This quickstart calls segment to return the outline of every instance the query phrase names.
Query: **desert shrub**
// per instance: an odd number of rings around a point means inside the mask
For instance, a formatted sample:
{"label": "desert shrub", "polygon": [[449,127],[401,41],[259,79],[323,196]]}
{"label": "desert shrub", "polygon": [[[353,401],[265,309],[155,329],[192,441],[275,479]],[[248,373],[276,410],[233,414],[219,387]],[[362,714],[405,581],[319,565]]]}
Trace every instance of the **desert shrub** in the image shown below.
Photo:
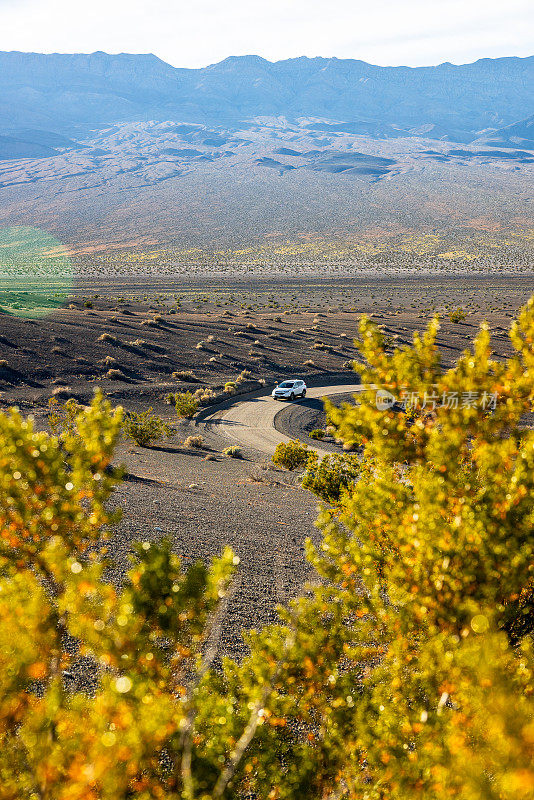
{"label": "desert shrub", "polygon": [[234,458],[239,459],[243,458],[242,452],[239,446],[235,445],[227,448],[223,450],[223,455]]}
{"label": "desert shrub", "polygon": [[172,437],[175,433],[174,429],[159,417],[153,413],[153,409],[149,408],[143,412],[136,412],[132,411],[128,412],[124,415],[123,426],[123,430],[126,436],[140,446],[145,447],[156,441],[166,438]]}
{"label": "desert shrub", "polygon": [[83,412],[84,407],[73,398],[68,399],[65,403],[60,403],[56,397],[51,397],[48,402],[48,408],[47,421],[49,429],[54,436],[71,435],[75,435],[77,428],[77,418]]}
{"label": "desert shrub", "polygon": [[210,387],[201,387],[195,391],[193,396],[201,403],[208,404],[218,398],[217,392]]}
{"label": "desert shrub", "polygon": [[198,379],[191,370],[185,370],[183,371],[176,371],[172,373],[172,378],[176,380],[182,380],[188,382],[196,382]]}
{"label": "desert shrub", "polygon": [[309,367],[313,367],[315,366],[315,362],[311,359],[307,359],[306,361],[305,359],[304,365]]}
{"label": "desert shrub", "polygon": [[252,374],[249,370],[245,369],[237,376],[236,383],[239,384],[251,379],[252,375]]}
{"label": "desert shrub", "polygon": [[324,438],[325,434],[325,430],[323,429],[313,429],[309,434],[309,438],[316,440],[321,440]]}
{"label": "desert shrub", "polygon": [[283,467],[290,470],[296,469],[305,465],[307,461],[309,452],[307,445],[297,440],[292,440],[287,443],[281,442],[276,447],[272,460],[275,465]]}
{"label": "desert shrub", "polygon": [[466,312],[461,308],[459,308],[454,310],[449,314],[449,318],[451,322],[456,323],[463,321],[466,317]]}
{"label": "desert shrub", "polygon": [[325,501],[334,504],[338,502],[343,492],[352,487],[359,477],[361,464],[358,456],[351,454],[344,454],[334,453],[324,456],[320,461],[317,453],[313,450],[309,455],[302,483],[303,487],[311,491]]}
{"label": "desert shrub", "polygon": [[174,395],[174,402],[177,415],[179,419],[183,419],[191,417],[197,412],[200,404],[199,399],[194,396],[191,392],[187,391],[188,392],[179,392]]}
{"label": "desert shrub", "polygon": [[106,373],[106,377],[111,380],[127,380],[126,376],[122,370],[118,368],[110,368]]}
{"label": "desert shrub", "polygon": [[118,338],[115,336],[111,334],[107,333],[104,333],[99,336],[97,341],[102,342],[107,342],[113,344],[118,344],[119,342]]}
{"label": "desert shrub", "polygon": [[204,446],[204,438],[200,435],[192,435],[187,437],[184,442],[184,446],[189,448],[202,449]]}
{"label": "desert shrub", "polygon": [[85,301],[83,305],[84,305],[84,308],[91,309],[93,308],[93,303],[90,301]]}
{"label": "desert shrub", "polygon": [[225,392],[231,395],[235,393],[236,387],[237,386],[236,381],[227,381],[224,386],[224,392]]}

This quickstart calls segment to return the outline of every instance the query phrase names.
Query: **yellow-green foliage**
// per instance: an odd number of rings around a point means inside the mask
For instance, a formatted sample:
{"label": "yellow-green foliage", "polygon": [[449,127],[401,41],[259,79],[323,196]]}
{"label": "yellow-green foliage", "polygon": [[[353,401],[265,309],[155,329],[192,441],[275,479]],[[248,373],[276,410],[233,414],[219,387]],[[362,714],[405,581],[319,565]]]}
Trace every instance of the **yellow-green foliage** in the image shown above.
{"label": "yellow-green foliage", "polygon": [[464,320],[466,316],[466,314],[464,310],[460,308],[453,310],[449,315],[449,318],[453,323],[457,323]]}
{"label": "yellow-green foliage", "polygon": [[[361,351],[370,366],[362,373],[362,381],[401,396],[403,391],[450,396],[459,392],[459,407],[436,406],[435,412],[416,416],[377,410],[374,391],[361,398],[360,405],[328,410],[344,441],[365,444],[376,465],[370,479],[359,481],[351,493],[343,497],[339,528],[331,513],[322,514],[324,556],[314,556],[320,572],[338,580],[352,598],[362,578],[366,590],[352,607],[360,621],[352,655],[375,664],[365,676],[347,749],[354,756],[354,768],[345,767],[360,786],[358,759],[365,753],[364,777],[369,781],[367,797],[478,798],[534,797],[533,661],[530,635],[525,635],[513,651],[502,628],[510,606],[514,607],[533,576],[534,468],[534,432],[518,432],[520,416],[531,409],[534,396],[534,304],[530,302],[510,331],[516,354],[505,362],[492,361],[487,326],[483,326],[471,351],[465,352],[454,369],[442,371],[435,342],[439,324],[434,319],[423,337],[415,337],[413,346],[385,355],[380,331],[365,318],[360,324]],[[492,414],[460,402],[464,392],[498,394],[496,407]],[[523,627],[523,635],[532,630],[532,617]]]}
{"label": "yellow-green foliage", "polygon": [[186,392],[179,392],[174,395],[175,407],[178,418],[182,419],[194,416],[198,409],[200,404],[199,399],[193,395],[194,394],[188,391]]}
{"label": "yellow-green foliage", "polygon": [[[72,800],[230,800],[252,796],[260,800],[451,800],[532,800],[534,796],[534,667],[528,599],[534,560],[534,432],[518,431],[519,419],[534,401],[534,306],[531,302],[512,329],[515,357],[500,363],[491,361],[487,329],[453,370],[441,371],[435,344],[437,321],[411,347],[385,355],[378,330],[366,319],[361,324],[362,351],[369,364],[362,381],[387,390],[497,392],[499,399],[493,414],[468,405],[410,416],[376,408],[374,393],[330,412],[342,439],[367,445],[360,477],[318,521],[324,537],[316,549],[308,542],[307,553],[319,577],[310,591],[280,611],[280,623],[246,635],[250,650],[239,664],[228,659],[211,671],[235,559],[229,551],[207,568],[199,564],[183,572],[168,543],[136,544],[132,568],[121,591],[103,580],[104,563],[97,544],[112,520],[105,507],[116,479],[108,469],[121,418],[97,398],[62,441],[38,432],[15,412],[0,417],[0,798]],[[63,674],[74,658],[63,649],[66,632],[103,668],[93,695],[65,688]]]}
{"label": "yellow-green foliage", "polygon": [[334,453],[326,455],[320,461],[317,452],[311,451],[308,457],[306,469],[302,483],[303,487],[310,490],[328,503],[337,503],[342,493],[354,484],[360,475],[361,465],[359,457],[354,454],[344,454]]}
{"label": "yellow-green foliage", "polygon": [[123,428],[125,435],[138,445],[144,447],[163,438],[171,438],[175,433],[174,429],[159,417],[153,413],[153,409],[151,408],[143,412],[128,412],[124,415]]}
{"label": "yellow-green foliage", "polygon": [[69,399],[65,403],[60,404],[56,397],[51,397],[48,403],[48,414],[47,418],[50,431],[57,436],[66,433],[71,434],[75,433],[77,417],[84,408],[73,398]]}
{"label": "yellow-green foliage", "polygon": [[[108,468],[121,425],[121,413],[97,396],[88,411],[76,419],[77,436],[68,434],[61,440],[38,432],[15,412],[0,415],[0,669],[0,798],[136,798],[172,797],[175,783],[188,785],[186,756],[182,772],[163,774],[160,761],[165,748],[189,752],[196,713],[191,701],[208,662],[201,663],[199,654],[217,624],[216,609],[225,593],[233,567],[233,557],[228,551],[209,568],[197,563],[184,574],[168,543],[135,545],[132,567],[120,592],[101,579],[106,564],[95,545],[104,540],[113,517],[104,507],[118,478]],[[64,675],[76,657],[63,649],[66,634],[80,640],[80,655],[90,654],[103,670],[95,695],[66,690]],[[211,657],[208,645],[203,659]]]}
{"label": "yellow-green foliage", "polygon": [[293,470],[305,465],[307,462],[309,452],[307,446],[298,440],[292,440],[287,443],[281,442],[276,447],[272,460],[275,465],[283,467],[290,470]]}

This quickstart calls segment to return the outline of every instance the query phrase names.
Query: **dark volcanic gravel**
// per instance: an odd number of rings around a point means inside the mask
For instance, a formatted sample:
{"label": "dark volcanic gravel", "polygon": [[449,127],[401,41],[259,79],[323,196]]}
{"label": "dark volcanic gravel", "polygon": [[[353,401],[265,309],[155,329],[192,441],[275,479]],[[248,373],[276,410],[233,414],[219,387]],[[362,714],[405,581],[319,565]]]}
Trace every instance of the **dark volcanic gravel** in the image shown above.
{"label": "dark volcanic gravel", "polygon": [[318,537],[315,525],[317,499],[297,486],[281,485],[277,482],[286,479],[285,474],[264,470],[267,482],[254,480],[249,476],[259,471],[251,462],[216,455],[216,461],[204,461],[205,451],[193,452],[171,445],[163,451],[157,449],[131,448],[122,452],[130,477],[115,491],[116,502],[123,510],[123,518],[113,533],[109,548],[116,563],[115,580],[129,566],[127,557],[131,540],[154,540],[167,535],[186,565],[197,559],[208,560],[229,545],[240,558],[234,593],[228,607],[222,634],[221,652],[238,657],[244,649],[240,632],[276,619],[275,605],[295,595],[314,574],[304,557],[304,541],[307,536]]}

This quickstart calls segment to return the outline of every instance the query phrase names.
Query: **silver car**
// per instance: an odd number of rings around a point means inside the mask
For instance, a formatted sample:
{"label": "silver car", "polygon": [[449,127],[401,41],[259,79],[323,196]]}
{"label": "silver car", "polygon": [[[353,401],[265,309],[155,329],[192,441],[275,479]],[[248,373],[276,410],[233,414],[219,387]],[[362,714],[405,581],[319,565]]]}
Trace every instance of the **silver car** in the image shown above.
{"label": "silver car", "polygon": [[306,396],[306,385],[303,380],[297,379],[292,379],[283,381],[275,387],[272,393],[272,397],[277,400],[284,399],[294,400],[297,397],[302,398]]}

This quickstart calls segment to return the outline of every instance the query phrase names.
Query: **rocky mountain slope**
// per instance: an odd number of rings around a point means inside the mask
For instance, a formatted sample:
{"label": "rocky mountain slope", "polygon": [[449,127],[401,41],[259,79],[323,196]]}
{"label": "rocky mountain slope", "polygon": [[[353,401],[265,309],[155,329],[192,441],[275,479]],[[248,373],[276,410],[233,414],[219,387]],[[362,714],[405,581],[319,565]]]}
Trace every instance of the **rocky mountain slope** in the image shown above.
{"label": "rocky mountain slope", "polygon": [[348,122],[351,132],[384,136],[413,135],[469,142],[488,129],[494,130],[516,122],[534,107],[534,57],[487,59],[459,66],[448,63],[433,67],[378,67],[361,61],[330,58],[298,58],[272,63],[257,56],[231,57],[202,69],[176,69],[152,55],[110,55],[100,52],[88,55],[13,53],[0,53],[0,131],[34,128],[69,133],[81,125],[95,125],[128,120],[169,120],[226,124],[253,118],[284,117],[292,121],[309,118],[309,125],[324,125],[329,132]]}

